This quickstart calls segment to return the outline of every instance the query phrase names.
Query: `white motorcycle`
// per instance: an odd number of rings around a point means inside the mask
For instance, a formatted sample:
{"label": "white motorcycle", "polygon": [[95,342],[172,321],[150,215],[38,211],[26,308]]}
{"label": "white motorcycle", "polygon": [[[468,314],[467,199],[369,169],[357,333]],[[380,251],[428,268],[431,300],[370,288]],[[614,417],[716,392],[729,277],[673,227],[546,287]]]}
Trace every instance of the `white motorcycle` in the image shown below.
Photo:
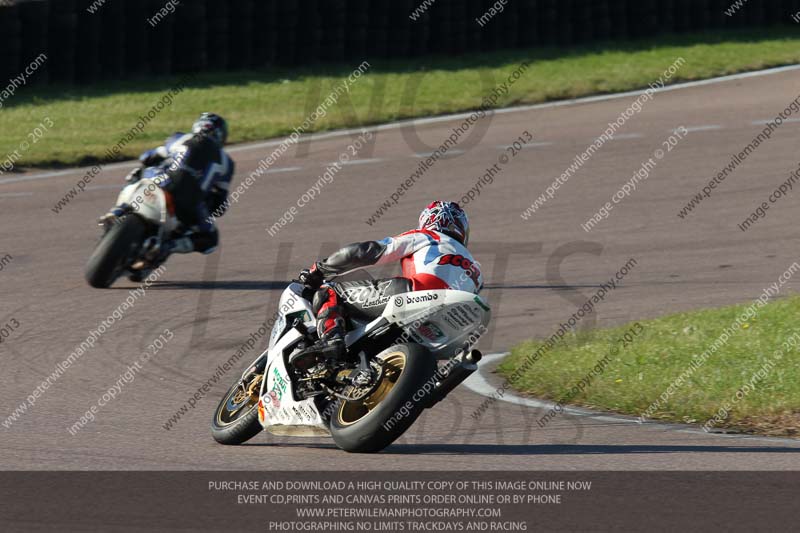
{"label": "white motorcycle", "polygon": [[179,227],[171,195],[158,186],[158,175],[162,169],[154,168],[143,169],[141,179],[124,187],[118,196],[116,206],[100,219],[99,223],[104,228],[104,233],[88,261],[85,275],[88,282],[93,288],[108,288],[123,274],[142,276],[152,266],[146,257],[148,253],[153,254]]}
{"label": "white motorcycle", "polygon": [[[230,445],[241,444],[265,429],[276,436],[330,436],[341,449],[350,452],[378,452],[400,437],[425,409],[437,403],[476,370],[482,354],[473,348],[490,323],[490,308],[479,295],[458,290],[434,290],[411,292],[390,296],[382,313],[372,321],[351,319],[352,330],[346,335],[347,355],[344,359],[326,359],[322,353],[312,354],[310,365],[306,353],[313,350],[317,339],[314,314],[302,284],[292,282],[282,294],[268,347],[246,370],[219,403],[212,421],[212,435],[217,442]],[[290,363],[301,351],[305,362],[303,371]]]}

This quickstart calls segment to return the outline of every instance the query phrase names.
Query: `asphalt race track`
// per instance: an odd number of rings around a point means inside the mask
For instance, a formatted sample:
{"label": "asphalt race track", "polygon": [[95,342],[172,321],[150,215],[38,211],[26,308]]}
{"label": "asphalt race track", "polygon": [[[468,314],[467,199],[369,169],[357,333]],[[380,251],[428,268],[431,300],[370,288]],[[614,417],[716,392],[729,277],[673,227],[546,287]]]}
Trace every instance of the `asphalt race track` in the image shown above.
{"label": "asphalt race track", "polygon": [[[637,96],[501,112],[479,123],[462,152],[440,161],[371,227],[365,222],[416,168],[422,154],[445,140],[461,117],[376,129],[374,150],[365,150],[273,237],[265,230],[302,196],[354,138],[343,134],[316,136],[293,147],[239,199],[220,223],[223,247],[214,255],[173,257],[161,279],[24,413],[8,427],[0,427],[0,469],[84,469],[613,470],[641,469],[784,470],[800,468],[800,441],[706,434],[691,426],[639,425],[623,417],[563,415],[542,430],[534,423],[544,412],[528,404],[497,402],[477,421],[469,416],[484,398],[464,386],[428,413],[398,442],[379,455],[357,456],[338,451],[329,439],[283,439],[263,434],[242,447],[220,447],[210,437],[209,421],[216,404],[244,362],[225,376],[168,431],[163,425],[272,312],[285,281],[335,245],[400,233],[415,225],[420,209],[434,198],[459,200],[526,130],[535,138],[466,207],[471,219],[473,249],[488,282],[486,293],[494,309],[493,328],[480,349],[500,353],[524,338],[549,335],[632,257],[638,264],[581,325],[609,326],[678,311],[743,302],[756,297],[796,260],[796,197],[786,196],[746,233],[736,226],[798,167],[799,121],[787,121],[684,220],[676,213],[799,94],[800,70],[789,70],[660,92],[526,222],[519,216]],[[124,279],[109,291],[91,290],[83,279],[83,267],[100,232],[93,221],[113,204],[129,164],[110,166],[58,215],[50,209],[81,178],[85,169],[0,176],[3,252],[14,257],[0,272],[0,326],[13,319],[20,325],[0,346],[0,420],[5,420],[80,342],[126,299],[135,285]],[[67,431],[166,327],[176,336],[88,425],[74,435]],[[607,218],[588,234],[581,227],[681,125],[690,132]],[[239,184],[278,143],[274,142],[233,147]],[[799,290],[800,280],[789,281],[781,293]],[[496,378],[486,371],[484,386]]]}

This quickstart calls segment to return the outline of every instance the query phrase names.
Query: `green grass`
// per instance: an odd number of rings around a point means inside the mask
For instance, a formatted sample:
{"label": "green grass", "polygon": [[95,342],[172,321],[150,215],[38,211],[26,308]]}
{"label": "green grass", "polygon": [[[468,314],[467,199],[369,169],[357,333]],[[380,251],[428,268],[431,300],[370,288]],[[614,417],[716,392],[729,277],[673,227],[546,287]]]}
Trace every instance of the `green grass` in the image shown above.
{"label": "green grass", "polygon": [[[348,98],[343,98],[313,129],[318,131],[475,109],[492,88],[480,80],[502,81],[522,60],[533,62],[526,74],[496,103],[499,107],[642,88],[655,80],[681,55],[687,61],[671,82],[700,79],[714,76],[800,62],[800,37],[786,29],[764,33],[732,32],[689,35],[632,43],[595,45],[591,47],[500,52],[452,58],[438,57],[401,61],[373,61],[371,70],[354,85]],[[46,116],[56,125],[20,157],[17,166],[52,166],[88,163],[104,157],[103,153],[136,124],[138,115],[147,112],[178,77],[109,83],[88,87],[62,86],[30,87],[9,99],[1,111],[4,126],[0,132],[0,160],[13,151]],[[233,143],[281,136],[292,131],[316,104],[315,93],[322,99],[356,67],[352,65],[326,66],[292,70],[276,69],[234,73],[211,73],[198,76],[121,154],[125,159],[157,144],[176,129],[186,129],[201,111],[212,110],[229,118],[232,139]],[[410,82],[420,81],[415,98],[404,98]]]}
{"label": "green grass", "polygon": [[[539,397],[640,416],[689,368],[693,357],[706,351],[749,304],[683,313],[640,322],[643,329],[628,347],[622,348],[615,340],[631,329],[631,324],[616,328],[566,336],[513,384],[514,388]],[[771,302],[759,310],[756,316],[739,327],[729,340],[694,371],[689,371],[689,377],[672,395],[651,414],[650,418],[704,424],[727,402],[733,407],[714,427],[774,435],[797,435],[800,428],[800,351],[796,348],[782,349],[782,343],[800,331],[797,320],[800,315],[800,295]],[[508,377],[542,343],[531,341],[518,345],[500,367],[500,372]],[[605,370],[592,380],[589,386],[573,397],[569,391],[616,346],[618,353],[611,356]],[[754,387],[738,401],[733,400],[736,394],[763,366],[766,376],[752,383]],[[776,349],[783,352],[781,359],[775,356]]]}

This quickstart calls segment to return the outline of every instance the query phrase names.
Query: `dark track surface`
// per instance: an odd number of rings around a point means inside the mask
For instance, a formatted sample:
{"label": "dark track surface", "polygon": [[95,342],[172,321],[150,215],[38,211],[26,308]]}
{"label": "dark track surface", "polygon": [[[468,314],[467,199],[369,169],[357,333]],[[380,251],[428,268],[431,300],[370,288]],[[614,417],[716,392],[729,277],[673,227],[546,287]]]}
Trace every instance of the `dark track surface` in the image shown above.
{"label": "dark track surface", "polygon": [[[371,161],[345,167],[315,201],[301,210],[297,220],[272,238],[265,230],[317,180],[326,163],[335,160],[351,140],[345,135],[311,140],[306,158],[294,146],[275,166],[302,168],[263,176],[220,223],[223,246],[215,256],[173,257],[162,279],[9,429],[0,427],[0,469],[644,469],[800,469],[800,442],[708,435],[654,424],[642,426],[621,421],[565,416],[543,429],[536,428],[537,409],[499,402],[477,422],[468,416],[483,398],[463,388],[425,415],[398,444],[377,456],[353,456],[337,450],[329,440],[275,438],[264,434],[243,447],[224,447],[212,442],[208,424],[216,403],[235,375],[231,372],[168,432],[161,426],[272,311],[284,281],[333,245],[399,233],[415,223],[420,209],[433,198],[460,198],[524,129],[533,133],[537,142],[554,144],[525,148],[469,206],[475,255],[483,264],[494,312],[492,337],[480,347],[486,352],[503,351],[524,338],[548,335],[633,256],[639,264],[597,310],[598,327],[679,311],[742,302],[757,296],[796,260],[796,195],[785,198],[746,234],[735,227],[797,167],[800,123],[787,123],[684,221],[675,216],[680,208],[764,127],[752,122],[771,119],[798,95],[799,70],[661,93],[621,129],[619,138],[603,147],[529,222],[519,215],[632,101],[634,97],[497,114],[478,145],[438,164],[371,228],[364,222],[414,169],[419,161],[398,128],[379,131]],[[0,273],[0,323],[16,318],[21,326],[0,346],[2,421],[135,287],[125,280],[106,292],[87,287],[81,271],[98,235],[93,220],[112,205],[125,168],[109,168],[58,216],[49,209],[81,178],[81,169],[43,178],[0,183],[4,252],[14,258]],[[717,126],[693,131],[598,228],[587,234],[579,226],[617,191],[675,128]],[[118,378],[153,338],[168,326],[176,338],[85,428],[73,436],[66,431]],[[273,148],[258,145],[234,149],[239,183]],[[416,132],[430,145],[441,143],[460,120],[419,124]],[[570,243],[578,252],[559,261],[557,249]],[[547,273],[548,263],[559,265],[562,279]],[[797,290],[800,280],[785,285],[782,295]]]}

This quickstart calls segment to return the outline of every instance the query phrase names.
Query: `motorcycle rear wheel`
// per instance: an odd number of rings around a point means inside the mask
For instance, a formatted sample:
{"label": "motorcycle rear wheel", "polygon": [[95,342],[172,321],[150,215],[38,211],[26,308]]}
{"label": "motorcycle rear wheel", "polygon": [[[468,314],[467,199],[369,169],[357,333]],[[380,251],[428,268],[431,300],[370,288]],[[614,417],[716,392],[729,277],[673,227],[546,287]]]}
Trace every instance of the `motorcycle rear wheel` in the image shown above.
{"label": "motorcycle rear wheel", "polygon": [[416,344],[400,344],[387,349],[377,357],[383,361],[384,370],[380,382],[372,393],[358,401],[345,401],[341,399],[334,405],[330,423],[331,434],[336,444],[345,451],[356,453],[373,453],[383,450],[403,434],[421,414],[427,403],[433,381],[437,366],[435,360],[425,348]]}
{"label": "motorcycle rear wheel", "polygon": [[107,288],[111,286],[135,258],[135,254],[141,249],[146,233],[146,224],[138,215],[127,215],[117,222],[102,238],[93,252],[87,264],[85,275],[87,282],[94,288]]}

